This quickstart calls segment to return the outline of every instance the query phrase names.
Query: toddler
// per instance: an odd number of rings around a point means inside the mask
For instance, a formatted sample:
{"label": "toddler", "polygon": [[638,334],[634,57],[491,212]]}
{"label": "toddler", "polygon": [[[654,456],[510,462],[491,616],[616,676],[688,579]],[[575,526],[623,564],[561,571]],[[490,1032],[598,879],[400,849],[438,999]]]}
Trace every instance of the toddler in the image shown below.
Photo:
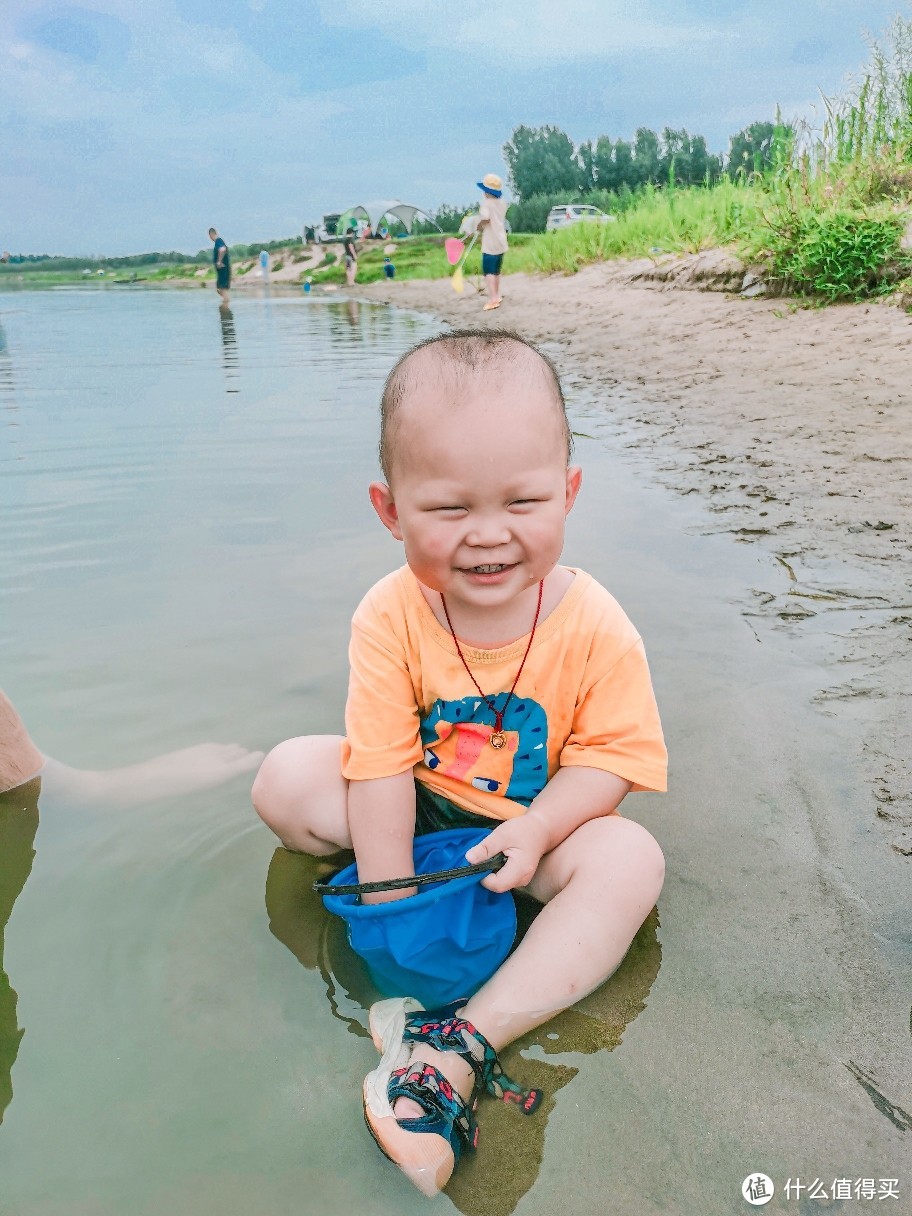
{"label": "toddler", "polygon": [[[497,330],[461,330],[422,342],[399,360],[387,379],[381,405],[381,480],[368,487],[380,523],[404,545],[406,565],[374,585],[353,616],[345,738],[315,735],[285,741],[268,755],[253,786],[255,808],[288,848],[318,855],[354,848],[361,883],[411,874],[414,834],[469,825],[494,829],[466,857],[472,863],[503,851],[508,862],[483,882],[494,891],[522,889],[544,905],[518,947],[474,997],[445,1010],[423,1011],[410,999],[379,1002],[371,1011],[371,1032],[383,1058],[364,1084],[365,1117],[378,1146],[429,1196],[444,1186],[462,1152],[475,1146],[475,1100],[484,1089],[532,1111],[538,1095],[522,1093],[501,1071],[496,1052],[596,988],[615,971],[661,891],[665,867],[660,847],[646,830],[617,811],[630,790],[665,790],[666,754],[642,642],[616,601],[587,573],[560,564],[566,519],[581,487],[581,469],[570,464],[570,433],[559,379],[550,361],[519,335]],[[396,891],[363,897],[377,901],[409,897]]]}

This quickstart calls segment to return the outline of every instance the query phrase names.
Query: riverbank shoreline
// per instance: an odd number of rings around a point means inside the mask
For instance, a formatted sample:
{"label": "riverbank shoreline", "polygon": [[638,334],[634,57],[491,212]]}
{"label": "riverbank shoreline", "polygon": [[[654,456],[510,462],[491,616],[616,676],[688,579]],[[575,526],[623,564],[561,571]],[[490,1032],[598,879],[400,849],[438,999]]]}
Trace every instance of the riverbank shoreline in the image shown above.
{"label": "riverbank shoreline", "polygon": [[431,313],[451,326],[509,327],[545,345],[561,367],[570,389],[596,394],[625,442],[627,455],[682,495],[698,494],[706,503],[708,530],[730,534],[734,542],[761,545],[774,556],[779,583],[748,589],[741,610],[761,641],[763,629],[787,630],[822,654],[831,682],[813,697],[822,713],[857,719],[861,767],[867,787],[871,819],[888,847],[912,857],[912,771],[907,752],[908,690],[912,683],[912,482],[912,435],[908,373],[912,348],[912,320],[897,307],[878,302],[816,308],[785,300],[744,300],[715,291],[682,291],[676,283],[655,279],[631,284],[629,266],[602,262],[571,276],[506,276],[503,307],[492,313],[481,312],[482,296],[470,285],[460,297],[446,280],[366,284],[339,296]]}

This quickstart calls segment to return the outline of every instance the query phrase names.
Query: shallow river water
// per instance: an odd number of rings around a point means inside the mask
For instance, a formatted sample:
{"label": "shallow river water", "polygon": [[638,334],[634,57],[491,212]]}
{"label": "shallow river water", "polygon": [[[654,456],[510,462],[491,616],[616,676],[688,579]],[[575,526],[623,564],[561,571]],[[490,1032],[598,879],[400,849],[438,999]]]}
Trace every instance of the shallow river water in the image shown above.
{"label": "shallow river water", "polygon": [[[341,729],[349,616],[366,587],[402,559],[371,513],[365,487],[375,474],[376,408],[383,377],[402,349],[438,328],[431,319],[379,306],[293,297],[240,299],[223,315],[208,294],[110,289],[0,295],[0,681],[52,764],[39,789],[0,800],[0,1206],[2,1216],[278,1216],[287,1213],[421,1213],[428,1205],[377,1152],[360,1119],[360,1082],[375,1060],[364,1027],[372,990],[310,889],[315,865],[280,849],[249,808],[250,772],[186,794],[187,769],[244,767],[237,750],[210,748],[120,777],[109,773],[203,743],[266,749],[288,735]],[[852,726],[808,706],[823,673],[784,636],[750,630],[736,606],[746,589],[775,577],[769,558],[705,532],[701,505],[658,487],[597,399],[570,401],[586,482],[569,530],[566,561],[586,567],[616,594],[645,637],[672,755],[670,794],[632,797],[626,809],[656,833],[668,856],[667,888],[620,971],[599,993],[514,1048],[510,1070],[548,1093],[533,1119],[486,1102],[480,1148],[437,1207],[479,1216],[519,1213],[710,1214],[746,1211],[741,1181],[762,1170],[778,1188],[767,1211],[816,1212],[830,1205],[785,1188],[788,1180],[899,1179],[900,1210],[912,1211],[908,895],[905,864],[871,830],[852,760]]]}

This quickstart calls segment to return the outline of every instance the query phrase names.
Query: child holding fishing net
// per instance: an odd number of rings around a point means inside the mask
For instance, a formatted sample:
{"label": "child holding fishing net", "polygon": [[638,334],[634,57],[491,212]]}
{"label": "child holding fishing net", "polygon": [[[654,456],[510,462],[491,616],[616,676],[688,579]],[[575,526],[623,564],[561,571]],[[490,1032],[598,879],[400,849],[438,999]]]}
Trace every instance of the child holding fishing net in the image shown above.
{"label": "child holding fishing net", "polygon": [[[387,379],[381,406],[381,462],[384,479],[370,485],[370,499],[382,524],[404,545],[407,564],[371,588],[353,618],[345,737],[317,736],[288,740],[269,754],[253,787],[256,810],[289,848],[322,856],[353,847],[362,883],[412,875],[416,835],[461,827],[491,829],[466,855],[471,864],[504,853],[506,864],[482,880],[490,892],[524,890],[544,905],[520,943],[478,990],[447,1008],[424,1010],[407,997],[383,1001],[371,1009],[371,1030],[382,1059],[364,1086],[365,1118],[378,1145],[424,1193],[432,1195],[445,1185],[460,1155],[476,1143],[475,1104],[484,1091],[513,1102],[530,1115],[539,1100],[504,1076],[496,1053],[593,990],[615,971],[662,889],[665,861],[653,836],[617,810],[628,791],[665,789],[666,754],[642,642],[616,601],[588,573],[559,564],[567,516],[580,489],[581,469],[570,464],[570,433],[557,371],[529,342],[505,331],[465,329],[420,344],[400,359]],[[364,903],[417,898],[409,888],[364,894]]]}

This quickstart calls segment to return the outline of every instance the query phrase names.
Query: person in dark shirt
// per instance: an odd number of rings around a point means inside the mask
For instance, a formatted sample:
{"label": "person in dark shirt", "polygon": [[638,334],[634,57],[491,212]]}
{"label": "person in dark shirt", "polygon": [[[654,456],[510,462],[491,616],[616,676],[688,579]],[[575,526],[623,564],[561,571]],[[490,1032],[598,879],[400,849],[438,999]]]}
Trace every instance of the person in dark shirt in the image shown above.
{"label": "person in dark shirt", "polygon": [[343,252],[346,276],[346,282],[349,287],[354,285],[357,271],[357,229],[353,224],[343,236]]}
{"label": "person in dark shirt", "polygon": [[231,281],[230,256],[226,242],[220,236],[214,227],[209,229],[209,238],[214,241],[213,258],[216,274],[216,287],[221,299],[222,306],[227,307],[230,302],[229,290]]}

